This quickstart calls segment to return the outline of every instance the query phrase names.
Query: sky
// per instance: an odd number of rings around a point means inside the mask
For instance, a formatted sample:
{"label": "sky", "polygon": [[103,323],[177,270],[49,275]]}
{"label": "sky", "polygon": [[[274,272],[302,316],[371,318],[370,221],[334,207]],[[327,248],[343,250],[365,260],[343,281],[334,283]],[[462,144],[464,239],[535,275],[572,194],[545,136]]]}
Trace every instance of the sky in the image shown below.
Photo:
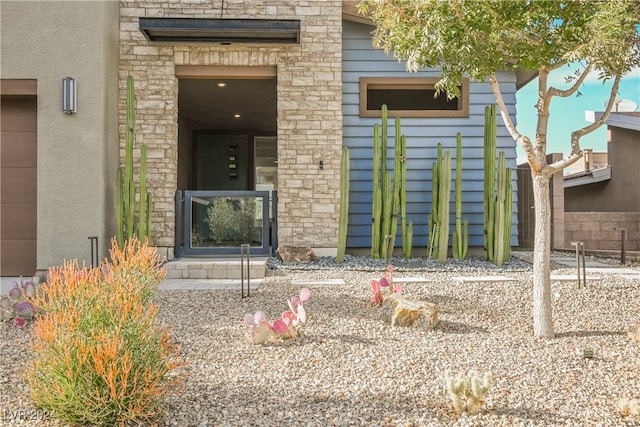
{"label": "sky", "polygon": [[[582,95],[578,97],[574,95],[567,98],[554,97],[550,105],[550,110],[547,147],[547,153],[562,153],[566,155],[571,151],[570,142],[570,133],[591,123],[585,119],[585,110],[596,111],[604,111],[606,102],[610,95],[612,84],[611,80],[605,83],[597,79],[597,74],[591,73],[579,89]],[[521,133],[530,137],[533,142],[537,121],[537,113],[536,108],[538,79],[536,78],[517,92],[517,128]],[[617,97],[634,101],[638,106],[636,111],[640,111],[640,68],[637,68],[622,78]],[[595,152],[607,152],[607,139],[606,124],[600,128],[580,139],[580,149],[591,148]],[[565,77],[571,74],[576,68],[566,66],[551,73],[548,81],[549,85],[562,89],[568,89],[571,85],[565,82]],[[524,152],[518,145],[517,152],[519,158],[524,158]]]}

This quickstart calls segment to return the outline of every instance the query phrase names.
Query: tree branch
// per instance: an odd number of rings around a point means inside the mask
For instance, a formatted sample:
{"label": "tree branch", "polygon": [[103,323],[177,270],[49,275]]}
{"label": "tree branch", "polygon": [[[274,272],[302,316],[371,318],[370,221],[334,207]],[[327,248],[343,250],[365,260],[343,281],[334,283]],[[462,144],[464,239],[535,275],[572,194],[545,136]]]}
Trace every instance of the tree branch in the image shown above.
{"label": "tree branch", "polygon": [[545,67],[540,67],[538,74],[538,100],[536,106],[538,113],[538,120],[536,128],[536,141],[534,149],[536,153],[542,153],[546,156],[546,146],[549,112],[549,104],[545,102],[547,91],[547,85],[549,70]]}
{"label": "tree branch", "polygon": [[502,117],[506,127],[515,142],[522,147],[529,163],[533,169],[538,170],[541,166],[534,153],[533,147],[529,138],[518,131],[511,118],[506,107],[495,73],[492,73],[490,77],[490,84],[495,97]]}
{"label": "tree branch", "polygon": [[[560,90],[554,87],[550,88],[547,94],[547,98],[549,99],[549,103],[552,96],[567,97],[573,95],[584,81],[589,73],[593,64],[589,63],[583,72],[575,83],[568,89],[564,90]],[[546,98],[544,102],[547,102]]]}
{"label": "tree branch", "polygon": [[567,64],[568,62],[565,60],[561,60],[563,61],[559,61],[546,67],[547,71],[550,72],[557,69],[561,68]]}
{"label": "tree branch", "polygon": [[589,125],[586,126],[571,133],[571,146],[572,150],[569,156],[565,159],[560,160],[548,166],[551,174],[555,173],[563,169],[576,162],[582,156],[582,152],[580,148],[580,138],[594,131],[603,125],[608,119],[613,108],[618,91],[621,78],[619,74],[615,76],[609,99],[604,113],[599,119]]}

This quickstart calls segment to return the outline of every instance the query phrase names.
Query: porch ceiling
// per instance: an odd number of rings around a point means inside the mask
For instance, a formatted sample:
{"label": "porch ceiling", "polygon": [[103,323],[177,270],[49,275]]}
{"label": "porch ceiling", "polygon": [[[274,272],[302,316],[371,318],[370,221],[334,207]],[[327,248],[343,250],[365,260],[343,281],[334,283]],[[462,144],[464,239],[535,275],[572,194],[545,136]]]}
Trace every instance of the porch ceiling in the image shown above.
{"label": "porch ceiling", "polygon": [[[252,130],[256,132],[268,132],[268,134],[276,134],[277,120],[276,84],[274,79],[248,79],[212,78],[210,79],[180,79],[179,88],[179,115],[192,121],[195,126],[201,129],[210,129],[224,131],[243,131]],[[225,83],[219,87],[218,83]],[[237,113],[241,117],[234,117]]]}

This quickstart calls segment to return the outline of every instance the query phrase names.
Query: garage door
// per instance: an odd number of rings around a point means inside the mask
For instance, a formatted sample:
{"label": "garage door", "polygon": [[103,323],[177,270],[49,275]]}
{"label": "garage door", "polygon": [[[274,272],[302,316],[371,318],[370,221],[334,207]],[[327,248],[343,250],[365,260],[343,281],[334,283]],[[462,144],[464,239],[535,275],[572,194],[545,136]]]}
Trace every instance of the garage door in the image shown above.
{"label": "garage door", "polygon": [[36,250],[37,156],[37,113],[36,84],[35,80],[2,80],[0,139],[0,185],[1,189],[0,200],[1,209],[0,214],[1,231],[0,276],[32,276],[36,269]]}

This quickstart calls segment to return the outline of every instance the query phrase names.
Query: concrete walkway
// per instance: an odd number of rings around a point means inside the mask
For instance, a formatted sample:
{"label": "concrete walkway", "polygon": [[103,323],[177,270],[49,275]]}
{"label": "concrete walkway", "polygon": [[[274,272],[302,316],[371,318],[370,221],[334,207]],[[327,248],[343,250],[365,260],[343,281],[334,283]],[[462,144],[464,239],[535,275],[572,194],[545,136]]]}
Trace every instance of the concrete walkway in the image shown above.
{"label": "concrete walkway", "polygon": [[[240,290],[242,284],[240,279],[165,279],[159,286],[159,290]],[[264,283],[264,279],[251,279],[249,283],[251,289],[257,289]],[[245,289],[247,288],[247,284],[245,280]]]}
{"label": "concrete walkway", "polygon": [[[241,284],[240,279],[166,279],[159,286],[159,290],[240,290]],[[628,279],[640,279],[640,274],[637,270],[621,267],[617,267],[594,260],[586,259],[586,271],[589,275],[587,280],[597,278],[591,274],[611,274]],[[472,276],[467,277],[459,276],[454,279],[461,282],[480,282],[484,281],[493,282],[514,280],[503,276],[478,277]],[[300,281],[292,284],[300,286],[317,285],[325,285],[332,286],[344,284],[344,280],[336,276],[336,278],[319,281]],[[564,255],[552,255],[552,262],[568,267],[576,267],[576,258]],[[19,280],[19,277],[0,277],[0,295],[6,295],[14,282]],[[395,278],[395,282],[412,282],[427,283],[431,280],[424,278]],[[576,275],[572,274],[566,275],[552,275],[552,280],[565,281],[576,280]],[[264,279],[251,279],[250,284],[252,289],[257,289],[264,283]]]}
{"label": "concrete walkway", "polygon": [[[240,290],[242,282],[238,279],[165,279],[159,286],[159,290]],[[19,281],[20,277],[0,277],[0,295],[6,295],[13,286],[14,282]],[[251,289],[256,289],[263,285],[264,279],[252,279],[250,282]]]}
{"label": "concrete walkway", "polygon": [[[569,267],[576,267],[576,257],[555,255],[551,258],[553,262],[561,265]],[[598,268],[607,269],[615,268],[608,264],[604,263],[594,260],[589,260],[588,257],[585,261],[585,265],[588,271],[591,268]],[[582,268],[582,259],[581,262],[580,260]]]}

